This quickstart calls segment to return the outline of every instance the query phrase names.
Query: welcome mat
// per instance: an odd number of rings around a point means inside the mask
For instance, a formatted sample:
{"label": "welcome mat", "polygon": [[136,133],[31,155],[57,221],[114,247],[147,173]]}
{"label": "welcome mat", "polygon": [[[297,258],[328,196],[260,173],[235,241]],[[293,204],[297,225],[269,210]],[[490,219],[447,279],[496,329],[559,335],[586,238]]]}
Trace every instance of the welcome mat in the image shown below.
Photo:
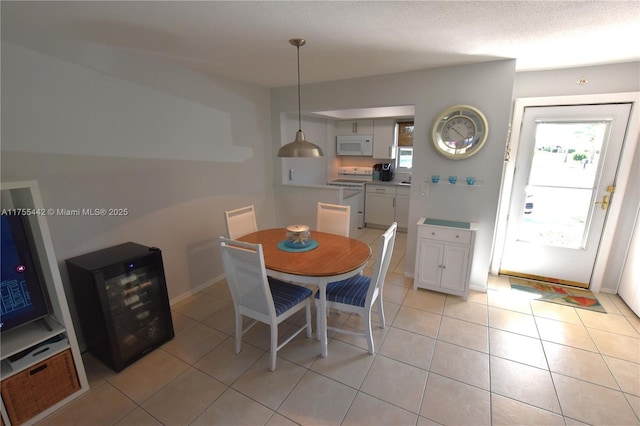
{"label": "welcome mat", "polygon": [[607,313],[606,311],[592,292],[588,290],[576,289],[553,284],[514,278],[510,278],[510,285],[513,290],[521,291],[536,295],[538,295],[537,300],[549,302],[572,307],[585,309],[603,313]]}

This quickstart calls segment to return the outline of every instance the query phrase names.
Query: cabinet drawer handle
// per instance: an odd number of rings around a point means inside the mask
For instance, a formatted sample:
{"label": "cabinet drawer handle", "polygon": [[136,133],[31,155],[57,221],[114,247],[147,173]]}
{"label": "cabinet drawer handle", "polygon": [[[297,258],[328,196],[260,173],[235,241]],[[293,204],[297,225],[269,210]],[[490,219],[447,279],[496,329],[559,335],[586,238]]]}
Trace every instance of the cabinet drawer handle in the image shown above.
{"label": "cabinet drawer handle", "polygon": [[459,238],[459,235],[456,234],[456,238]]}
{"label": "cabinet drawer handle", "polygon": [[435,232],[433,232],[430,234],[435,236]]}
{"label": "cabinet drawer handle", "polygon": [[47,368],[48,368],[48,364],[44,364],[40,366],[30,371],[29,370],[29,375],[34,375]]}

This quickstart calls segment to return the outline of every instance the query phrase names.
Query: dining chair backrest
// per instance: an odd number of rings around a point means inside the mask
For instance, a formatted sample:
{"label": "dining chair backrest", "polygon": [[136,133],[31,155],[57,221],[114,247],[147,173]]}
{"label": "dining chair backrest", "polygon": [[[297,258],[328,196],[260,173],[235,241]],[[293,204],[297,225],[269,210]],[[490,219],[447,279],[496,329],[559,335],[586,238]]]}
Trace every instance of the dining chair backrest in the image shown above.
{"label": "dining chair backrest", "polygon": [[[258,322],[266,323],[270,328],[270,370],[275,371],[277,351],[306,329],[307,337],[311,337],[312,332],[311,321],[311,306],[310,299],[313,292],[308,288],[281,281],[267,276],[262,245],[248,243],[220,237],[220,247],[226,279],[233,299],[235,314],[235,352],[240,353],[242,336]],[[305,324],[297,327],[283,343],[278,344],[278,325],[299,311],[306,310]],[[255,320],[245,328],[244,323],[245,316]]]}
{"label": "dining chair backrest", "polygon": [[234,239],[258,231],[254,207],[252,204],[248,206],[229,211],[225,211],[225,216],[227,231],[229,238]]}
{"label": "dining chair backrest", "polygon": [[318,202],[317,211],[317,218],[316,231],[325,232],[349,237],[350,217],[350,206],[338,205]]}
{"label": "dining chair backrest", "polygon": [[379,239],[379,244],[378,255],[374,269],[374,273],[372,279],[372,288],[368,291],[366,306],[373,303],[373,297],[374,293],[379,292],[381,293],[384,282],[393,252],[397,230],[397,224],[395,221],[381,236]]}
{"label": "dining chair backrest", "polygon": [[261,317],[263,322],[269,322],[271,318],[275,318],[275,311],[271,293],[269,287],[263,255],[262,246],[233,240],[221,239],[221,252],[226,279],[235,305],[241,311],[249,310]]}

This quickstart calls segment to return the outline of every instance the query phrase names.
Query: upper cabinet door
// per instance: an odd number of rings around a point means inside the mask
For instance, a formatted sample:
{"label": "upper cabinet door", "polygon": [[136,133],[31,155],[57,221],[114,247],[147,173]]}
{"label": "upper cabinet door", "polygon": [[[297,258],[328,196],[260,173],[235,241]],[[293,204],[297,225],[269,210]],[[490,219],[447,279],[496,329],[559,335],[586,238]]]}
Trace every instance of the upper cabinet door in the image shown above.
{"label": "upper cabinet door", "polygon": [[373,133],[374,137],[373,146],[373,158],[380,159],[395,159],[397,142],[396,135],[396,120],[392,118],[386,119],[375,119]]}
{"label": "upper cabinet door", "polygon": [[363,120],[344,120],[338,121],[337,126],[337,135],[374,135],[374,121],[371,119],[365,119]]}

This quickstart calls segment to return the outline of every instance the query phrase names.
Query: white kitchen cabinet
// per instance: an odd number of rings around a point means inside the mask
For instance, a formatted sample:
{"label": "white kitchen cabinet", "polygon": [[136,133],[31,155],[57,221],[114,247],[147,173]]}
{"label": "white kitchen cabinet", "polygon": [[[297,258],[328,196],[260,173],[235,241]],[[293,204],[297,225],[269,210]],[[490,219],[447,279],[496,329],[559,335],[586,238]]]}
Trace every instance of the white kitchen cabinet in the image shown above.
{"label": "white kitchen cabinet", "polygon": [[342,120],[337,122],[336,135],[374,135],[374,121],[371,119],[365,119],[363,120]]}
{"label": "white kitchen cabinet", "polygon": [[395,159],[396,155],[397,140],[396,137],[396,123],[395,119],[385,119],[375,119],[373,123],[373,134],[374,138],[373,143],[373,158],[380,159]]}
{"label": "white kitchen cabinet", "polygon": [[421,218],[418,222],[418,231],[414,280],[414,289],[421,288],[461,296],[466,300],[468,296],[475,239],[477,228],[476,224]]}
{"label": "white kitchen cabinet", "polygon": [[410,199],[410,187],[398,186],[396,189],[395,218],[399,228],[408,228],[409,207]]}
{"label": "white kitchen cabinet", "polygon": [[374,224],[388,226],[394,222],[395,218],[395,205],[396,191],[395,186],[387,185],[382,185],[366,184],[366,190],[365,213],[365,222],[369,224]]}
{"label": "white kitchen cabinet", "polygon": [[344,192],[344,197],[341,204],[350,206],[350,222],[349,235],[353,236],[357,235],[357,229],[364,227],[364,212],[365,196],[364,191],[356,190],[358,191],[352,191],[345,189]]}
{"label": "white kitchen cabinet", "polygon": [[409,201],[409,187],[401,187],[393,185],[384,185],[366,184],[366,191],[365,214],[365,222],[369,224],[385,226],[391,225],[394,221],[398,223],[398,227],[404,229],[408,228]]}

